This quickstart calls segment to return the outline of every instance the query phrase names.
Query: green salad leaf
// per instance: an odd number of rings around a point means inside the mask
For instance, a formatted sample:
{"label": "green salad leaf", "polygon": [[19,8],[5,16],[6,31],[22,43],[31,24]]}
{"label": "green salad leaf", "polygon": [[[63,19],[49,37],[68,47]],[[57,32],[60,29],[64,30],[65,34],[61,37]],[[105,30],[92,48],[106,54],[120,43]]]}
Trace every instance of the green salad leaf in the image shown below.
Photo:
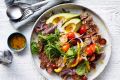
{"label": "green salad leaf", "polygon": [[83,63],[79,65],[76,70],[76,73],[81,76],[85,74],[86,72],[86,67],[85,63]]}
{"label": "green salad leaf", "polygon": [[54,45],[50,43],[46,45],[45,48],[45,52],[50,60],[54,58],[55,57],[59,57],[61,55],[61,51],[59,50],[58,46]]}
{"label": "green salad leaf", "polygon": [[46,54],[50,60],[51,60],[56,57],[59,57],[62,53],[62,51],[60,49],[60,44],[58,43],[59,41],[60,34],[59,30],[55,29],[55,32],[50,34],[44,35],[40,33],[38,36],[38,37],[42,42],[44,45],[44,49]]}
{"label": "green salad leaf", "polygon": [[38,54],[39,50],[39,48],[37,44],[37,42],[31,42],[31,48],[32,54]]}
{"label": "green salad leaf", "polygon": [[38,35],[39,39],[46,43],[46,44],[50,43],[54,43],[59,40],[60,34],[59,30],[55,29],[55,33],[51,34],[44,35],[40,33]]}
{"label": "green salad leaf", "polygon": [[76,73],[81,76],[87,74],[90,70],[89,62],[87,61],[85,61],[79,65],[76,70]]}
{"label": "green salad leaf", "polygon": [[101,53],[99,52],[103,49],[100,47],[101,46],[97,44],[96,47],[96,53],[99,54]]}
{"label": "green salad leaf", "polygon": [[73,58],[75,57],[77,53],[73,47],[69,48],[69,49],[66,53],[67,56]]}

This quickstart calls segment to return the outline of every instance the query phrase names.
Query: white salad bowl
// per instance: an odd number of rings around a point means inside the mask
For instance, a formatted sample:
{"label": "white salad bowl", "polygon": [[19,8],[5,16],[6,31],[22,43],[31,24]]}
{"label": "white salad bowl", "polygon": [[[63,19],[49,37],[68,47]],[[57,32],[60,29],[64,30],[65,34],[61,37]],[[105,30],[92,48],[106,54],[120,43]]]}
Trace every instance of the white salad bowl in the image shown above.
{"label": "white salad bowl", "polygon": [[[107,41],[107,42],[106,46],[104,50],[104,57],[102,57],[102,63],[101,60],[99,60],[97,65],[96,66],[96,70],[92,70],[88,75],[87,78],[88,76],[88,80],[93,80],[103,71],[107,64],[110,58],[111,52],[111,39],[108,28],[106,27],[108,27],[100,17],[100,16],[95,13],[95,12],[88,8],[83,6],[72,3],[67,3],[65,4],[61,4],[51,8],[44,12],[37,20],[34,25],[33,30],[34,30],[34,29],[39,22],[41,20],[46,17],[50,17],[48,16],[51,12],[55,12],[60,13],[62,9],[64,9],[71,12],[72,13],[77,13],[79,14],[82,10],[86,9],[85,10],[93,16],[93,19],[95,23],[98,27],[99,28],[99,32],[103,38],[104,37]],[[61,77],[55,74],[48,74],[46,70],[41,68],[40,67],[40,61],[38,55],[32,55],[33,59],[34,62],[36,67],[40,74],[41,74],[49,80],[62,80]],[[37,38],[36,35],[35,33],[34,35],[34,31],[33,31],[31,35],[31,42],[32,40]]]}

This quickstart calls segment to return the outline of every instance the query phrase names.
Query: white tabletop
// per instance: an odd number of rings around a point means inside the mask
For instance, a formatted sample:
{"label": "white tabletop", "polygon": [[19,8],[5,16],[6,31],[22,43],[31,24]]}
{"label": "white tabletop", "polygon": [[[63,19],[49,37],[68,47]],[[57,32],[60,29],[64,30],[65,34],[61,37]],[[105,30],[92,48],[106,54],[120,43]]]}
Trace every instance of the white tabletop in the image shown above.
{"label": "white tabletop", "polygon": [[[112,54],[109,62],[107,66],[103,72],[98,76],[96,80],[120,80],[120,48],[120,28],[120,0],[76,0],[78,5],[79,4],[85,6],[91,9],[101,16],[108,25],[108,27],[110,31],[112,38]],[[23,53],[18,55],[19,54],[13,54],[13,63],[7,66],[3,65],[0,65],[0,80],[45,80],[38,72],[33,64],[32,58],[30,54],[29,43],[30,35],[32,27],[32,26],[34,22],[32,22],[25,26],[22,26],[25,28],[18,30],[21,32],[27,37],[27,47]],[[7,38],[10,34],[16,31],[9,22],[9,20],[6,15],[6,7],[4,1],[5,0],[0,0],[0,50],[7,49],[5,48],[9,49],[7,46]]]}

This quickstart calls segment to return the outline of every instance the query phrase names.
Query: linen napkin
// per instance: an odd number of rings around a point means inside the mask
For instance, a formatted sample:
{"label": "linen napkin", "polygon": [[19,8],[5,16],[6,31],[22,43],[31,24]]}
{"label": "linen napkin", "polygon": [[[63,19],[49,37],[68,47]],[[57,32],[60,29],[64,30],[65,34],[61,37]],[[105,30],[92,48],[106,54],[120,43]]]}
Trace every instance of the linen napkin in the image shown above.
{"label": "linen napkin", "polygon": [[[49,2],[45,5],[40,8],[41,9],[35,12],[27,18],[23,20],[17,22],[10,20],[10,22],[16,30],[17,29],[18,29],[24,25],[26,25],[28,22],[35,21],[38,17],[39,16],[46,10],[58,4],[66,2],[70,2],[70,0],[49,0]],[[38,2],[43,0],[17,0],[13,2],[15,2],[18,1],[16,2],[21,2],[31,4],[37,3]],[[8,0],[5,0],[7,6],[10,5],[15,4],[13,3],[9,3],[7,2],[11,0],[6,1]]]}

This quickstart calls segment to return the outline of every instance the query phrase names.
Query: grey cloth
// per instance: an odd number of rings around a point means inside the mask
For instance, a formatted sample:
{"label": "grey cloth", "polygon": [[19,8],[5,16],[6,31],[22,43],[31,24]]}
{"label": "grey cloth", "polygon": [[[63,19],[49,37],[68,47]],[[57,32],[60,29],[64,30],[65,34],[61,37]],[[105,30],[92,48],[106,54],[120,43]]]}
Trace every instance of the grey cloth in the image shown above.
{"label": "grey cloth", "polygon": [[[17,29],[18,29],[29,22],[34,21],[32,20],[36,20],[37,17],[41,15],[44,11],[58,4],[65,2],[69,2],[71,0],[49,0],[49,2],[45,5],[40,8],[41,9],[35,12],[27,18],[18,22],[17,22],[10,20],[10,22],[16,30]],[[16,1],[25,3],[33,4],[40,1],[42,0],[23,0],[17,1],[19,0]],[[10,0],[5,0],[7,5],[9,5],[13,4],[13,2],[9,3]],[[17,2],[13,0],[12,0],[12,1]]]}

